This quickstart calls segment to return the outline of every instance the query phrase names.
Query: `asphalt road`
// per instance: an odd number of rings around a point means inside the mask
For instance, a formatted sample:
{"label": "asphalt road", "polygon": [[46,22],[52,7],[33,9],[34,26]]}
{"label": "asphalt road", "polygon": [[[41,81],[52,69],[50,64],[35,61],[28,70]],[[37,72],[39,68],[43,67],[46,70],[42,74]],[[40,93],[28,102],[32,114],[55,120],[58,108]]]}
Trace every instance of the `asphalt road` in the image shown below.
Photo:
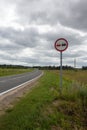
{"label": "asphalt road", "polygon": [[2,94],[2,93],[11,89],[24,83],[37,77],[40,75],[41,75],[42,71],[38,70],[34,70],[36,71],[25,73],[26,74],[21,74],[13,76],[0,77],[0,94]]}

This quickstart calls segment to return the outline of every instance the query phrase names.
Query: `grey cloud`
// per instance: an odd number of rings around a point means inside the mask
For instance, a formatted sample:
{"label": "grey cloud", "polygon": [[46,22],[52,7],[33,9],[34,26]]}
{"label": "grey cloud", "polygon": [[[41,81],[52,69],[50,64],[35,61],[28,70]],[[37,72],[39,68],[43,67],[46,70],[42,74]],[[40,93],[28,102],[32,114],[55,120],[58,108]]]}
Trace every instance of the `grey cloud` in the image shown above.
{"label": "grey cloud", "polygon": [[27,28],[22,31],[20,30],[15,30],[11,28],[3,28],[5,29],[0,29],[0,33],[1,37],[8,40],[10,44],[6,44],[4,41],[4,43],[0,45],[0,49],[1,47],[3,51],[4,50],[9,51],[9,53],[17,53],[20,49],[20,51],[25,48],[29,47],[31,48],[35,48],[35,52],[36,54],[37,50],[40,55],[43,54],[45,54],[51,57],[53,53],[52,52],[54,49],[54,43],[56,40],[56,39],[61,37],[62,36],[67,39],[69,43],[69,47],[74,46],[76,45],[78,48],[78,45],[83,44],[84,39],[80,37],[80,35],[76,33],[70,33],[68,30],[68,33],[65,29],[62,33],[62,31],[61,29],[58,33],[57,28],[56,31],[50,31],[43,33],[40,34],[36,28],[32,28],[28,29]]}
{"label": "grey cloud", "polygon": [[[23,0],[18,3],[17,2],[16,8],[19,20],[20,23],[29,24],[29,23],[40,24],[50,24],[52,26],[57,24],[58,23],[59,23],[65,26],[77,29],[84,31],[87,31],[87,9],[86,4],[87,6],[87,1],[85,0],[79,1],[81,0],[76,1],[73,1],[67,0],[67,2],[64,0],[61,1],[57,0],[51,1],[53,0],[48,1],[44,0],[34,1],[36,0],[32,1],[33,2],[27,0],[25,1],[24,2]],[[20,21],[21,19],[21,23]]]}
{"label": "grey cloud", "polygon": [[78,2],[74,3],[74,2],[70,5],[69,10],[69,15],[67,18],[67,11],[66,9],[66,14],[62,16],[64,17],[61,17],[60,21],[61,23],[62,24],[66,26],[68,26],[72,28],[78,29],[83,31],[87,31],[87,8],[86,4],[87,6],[87,1],[85,0],[81,0],[83,1],[78,0]]}
{"label": "grey cloud", "polygon": [[11,43],[12,41],[12,45],[15,44],[20,45],[20,47],[24,46],[29,47],[33,47],[37,46],[39,35],[38,30],[34,28],[26,29],[23,31],[19,30],[15,30],[11,28],[1,28],[0,31],[0,35],[2,38],[10,40]]}

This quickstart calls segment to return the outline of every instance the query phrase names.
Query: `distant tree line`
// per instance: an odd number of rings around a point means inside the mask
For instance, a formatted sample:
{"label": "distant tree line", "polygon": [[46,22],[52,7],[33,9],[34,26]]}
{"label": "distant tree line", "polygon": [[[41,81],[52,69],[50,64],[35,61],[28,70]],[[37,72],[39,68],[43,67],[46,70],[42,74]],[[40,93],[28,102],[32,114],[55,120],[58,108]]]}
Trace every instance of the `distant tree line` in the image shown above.
{"label": "distant tree line", "polygon": [[[0,65],[0,68],[7,68],[18,69],[22,69],[33,68],[43,70],[59,70],[60,68],[60,66],[31,66],[33,67],[29,66],[15,65],[10,65],[2,64],[4,65]],[[62,66],[63,70],[75,70],[79,68],[74,68],[71,66],[65,65],[67,66]],[[87,70],[87,66],[82,66],[81,70],[82,69],[83,70]]]}
{"label": "distant tree line", "polygon": [[[60,68],[60,66],[35,66],[32,68],[37,68],[41,70],[59,70]],[[73,67],[69,66],[62,66],[63,70],[70,70],[75,69]]]}
{"label": "distant tree line", "polygon": [[82,66],[82,70],[87,70],[87,66]]}
{"label": "distant tree line", "polygon": [[21,69],[26,68],[24,69],[29,68],[31,68],[27,66],[17,65],[9,65],[3,64],[5,65],[0,65],[0,68],[8,68],[17,69]]}

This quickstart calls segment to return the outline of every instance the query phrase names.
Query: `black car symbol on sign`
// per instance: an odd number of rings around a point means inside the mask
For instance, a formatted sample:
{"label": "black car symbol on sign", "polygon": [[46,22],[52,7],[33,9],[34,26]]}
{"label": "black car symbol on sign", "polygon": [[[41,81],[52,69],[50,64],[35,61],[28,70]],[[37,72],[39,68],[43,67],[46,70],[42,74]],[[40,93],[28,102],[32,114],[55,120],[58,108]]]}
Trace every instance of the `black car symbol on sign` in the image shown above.
{"label": "black car symbol on sign", "polygon": [[66,46],[65,42],[64,44],[63,42],[62,46]]}

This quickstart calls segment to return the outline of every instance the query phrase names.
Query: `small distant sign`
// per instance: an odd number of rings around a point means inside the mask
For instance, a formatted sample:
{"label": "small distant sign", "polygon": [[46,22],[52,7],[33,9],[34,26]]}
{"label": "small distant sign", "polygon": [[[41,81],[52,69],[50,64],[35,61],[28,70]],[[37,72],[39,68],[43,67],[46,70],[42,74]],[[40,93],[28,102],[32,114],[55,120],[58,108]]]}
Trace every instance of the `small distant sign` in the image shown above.
{"label": "small distant sign", "polygon": [[66,39],[62,38],[58,39],[57,39],[54,45],[56,50],[61,52],[66,50],[68,47],[68,41]]}

